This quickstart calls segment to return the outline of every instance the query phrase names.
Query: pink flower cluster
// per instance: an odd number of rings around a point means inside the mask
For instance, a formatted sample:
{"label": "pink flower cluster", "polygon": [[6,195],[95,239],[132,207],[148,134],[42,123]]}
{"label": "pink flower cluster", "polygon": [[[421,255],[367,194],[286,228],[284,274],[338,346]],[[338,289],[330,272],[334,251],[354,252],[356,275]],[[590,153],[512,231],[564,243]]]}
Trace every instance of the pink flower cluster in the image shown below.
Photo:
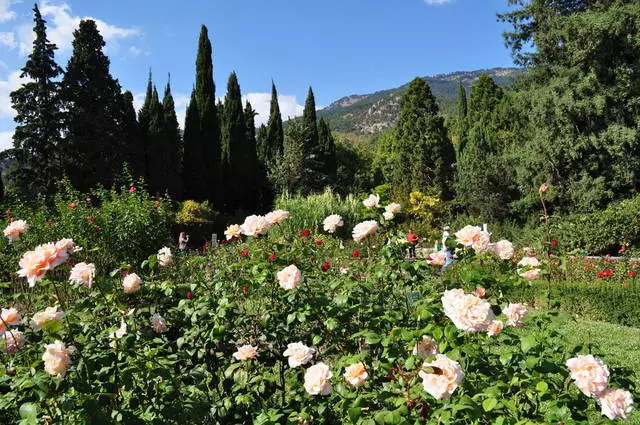
{"label": "pink flower cluster", "polygon": [[465,247],[471,247],[478,254],[489,252],[504,260],[510,260],[514,254],[515,249],[512,243],[507,240],[501,240],[496,243],[491,243],[491,234],[478,226],[467,225],[455,233],[456,241],[458,243]]}
{"label": "pink flower cluster", "polygon": [[284,210],[274,210],[263,216],[259,215],[253,215],[246,217],[244,222],[242,225],[234,224],[229,225],[224,232],[227,240],[239,238],[241,235],[257,237],[257,236],[266,234],[272,226],[278,224],[289,217],[289,212]]}
{"label": "pink flower cluster", "polygon": [[19,276],[27,278],[30,287],[33,287],[38,281],[42,280],[47,272],[53,269],[67,260],[69,255],[80,250],[75,245],[72,239],[63,239],[55,243],[48,243],[37,246],[33,251],[26,251],[19,262],[21,268],[18,272]]}

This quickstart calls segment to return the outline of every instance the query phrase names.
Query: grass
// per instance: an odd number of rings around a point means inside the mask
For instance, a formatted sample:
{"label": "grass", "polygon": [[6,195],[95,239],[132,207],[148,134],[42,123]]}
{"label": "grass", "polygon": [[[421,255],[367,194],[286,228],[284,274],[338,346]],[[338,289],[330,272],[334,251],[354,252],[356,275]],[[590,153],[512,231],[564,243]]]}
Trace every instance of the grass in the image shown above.
{"label": "grass", "polygon": [[[602,322],[591,321],[573,317],[566,313],[560,313],[557,322],[558,330],[565,342],[571,345],[585,345],[585,351],[590,344],[592,348],[592,353],[602,359],[609,367],[613,375],[617,374],[615,369],[622,368],[633,371],[629,379],[633,381],[636,390],[630,388],[635,400],[634,410],[627,420],[616,422],[625,425],[640,425],[640,410],[637,405],[640,400],[638,392],[640,388],[640,329]],[[603,423],[611,423],[605,417],[599,418],[594,417],[590,422],[596,424]],[[541,315],[546,314],[546,310],[534,310],[531,315]],[[526,327],[522,329],[526,332]]]}

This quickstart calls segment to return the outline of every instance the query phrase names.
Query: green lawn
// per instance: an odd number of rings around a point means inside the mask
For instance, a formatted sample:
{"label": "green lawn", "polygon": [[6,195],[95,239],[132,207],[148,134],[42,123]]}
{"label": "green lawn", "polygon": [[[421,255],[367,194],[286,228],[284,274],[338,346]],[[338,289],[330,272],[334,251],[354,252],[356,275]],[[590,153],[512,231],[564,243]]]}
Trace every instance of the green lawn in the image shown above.
{"label": "green lawn", "polygon": [[[637,390],[632,390],[635,396],[634,410],[627,421],[618,421],[618,423],[628,425],[640,425],[640,410],[638,392],[640,388],[640,329],[607,323],[590,321],[581,319],[574,319],[570,314],[560,313],[558,323],[558,331],[562,334],[565,341],[570,344],[582,344],[586,346],[592,343],[592,354],[598,356],[607,364],[614,375],[616,368],[626,368],[634,371],[631,377]],[[545,310],[537,310],[531,313],[537,315],[546,314]],[[608,423],[607,419],[603,417],[604,421],[594,418],[594,423]]]}

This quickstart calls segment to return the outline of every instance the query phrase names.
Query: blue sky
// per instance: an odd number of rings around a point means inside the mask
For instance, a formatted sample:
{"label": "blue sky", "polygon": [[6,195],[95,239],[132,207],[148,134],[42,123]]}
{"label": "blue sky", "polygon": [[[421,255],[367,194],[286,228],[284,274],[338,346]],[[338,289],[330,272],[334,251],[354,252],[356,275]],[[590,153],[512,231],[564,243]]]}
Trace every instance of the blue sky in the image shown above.
{"label": "blue sky", "polygon": [[[184,0],[180,2],[137,0],[90,1],[86,0],[49,0],[38,3],[47,22],[49,39],[58,45],[57,61],[65,67],[71,51],[72,33],[82,18],[94,18],[107,43],[107,53],[111,60],[111,71],[124,88],[135,93],[137,107],[141,104],[149,68],[159,89],[165,86],[169,72],[181,122],[193,82],[197,41],[201,23],[207,25],[213,45],[214,69],[218,96],[224,96],[228,74],[234,70],[238,73],[241,89],[259,113],[258,123],[267,119],[271,78],[275,81],[281,96],[280,102],[285,118],[301,113],[308,86],[313,86],[318,106],[325,106],[343,96],[366,93],[398,86],[417,76],[513,65],[502,38],[505,26],[496,20],[496,12],[507,10],[507,0],[325,0],[321,2],[294,0]],[[0,0],[0,150],[9,147],[14,125],[9,93],[20,85],[19,71],[31,49],[33,1]]]}

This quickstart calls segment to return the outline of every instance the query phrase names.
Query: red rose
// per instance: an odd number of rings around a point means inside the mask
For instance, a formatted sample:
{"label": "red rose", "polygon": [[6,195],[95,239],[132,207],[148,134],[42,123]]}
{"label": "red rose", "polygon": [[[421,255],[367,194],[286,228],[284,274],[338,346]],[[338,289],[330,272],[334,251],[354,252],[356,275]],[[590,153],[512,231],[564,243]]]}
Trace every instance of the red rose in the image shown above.
{"label": "red rose", "polygon": [[360,276],[361,278],[360,274],[354,274],[354,279],[359,280],[360,280]]}
{"label": "red rose", "polygon": [[91,224],[95,224],[95,221],[93,216],[91,215],[90,214],[87,218],[88,220]]}
{"label": "red rose", "polygon": [[188,291],[186,295],[187,299],[192,299],[192,292],[190,291]]}
{"label": "red rose", "polygon": [[245,293],[247,293],[250,289],[251,288],[247,285],[243,285],[245,286],[242,286],[242,291]]}
{"label": "red rose", "polygon": [[627,249],[627,247],[623,245],[622,245],[619,250],[619,253],[624,253]]}
{"label": "red rose", "polygon": [[249,250],[247,249],[245,249],[241,251],[240,255],[243,257],[247,257],[249,254]]}
{"label": "red rose", "polygon": [[304,230],[300,232],[300,236],[303,237],[309,237],[311,235],[311,231],[308,229],[304,229]]}
{"label": "red rose", "polygon": [[72,209],[75,209],[77,206],[78,205],[74,202],[72,202],[68,204],[68,207]]}
{"label": "red rose", "polygon": [[550,245],[551,243],[551,246],[555,248],[556,247],[560,244],[559,243],[558,241],[554,239],[555,240],[551,240]]}
{"label": "red rose", "polygon": [[360,251],[358,249],[354,249],[352,253],[352,257],[354,258],[358,258],[360,255]]}
{"label": "red rose", "polygon": [[635,278],[636,276],[636,272],[635,272],[631,270],[628,271],[628,276],[632,278]]}
{"label": "red rose", "polygon": [[330,267],[330,262],[326,261],[321,265],[321,270],[324,272],[328,271]]}
{"label": "red rose", "polygon": [[316,240],[315,243],[318,247],[319,246],[323,245],[323,241],[321,240]]}
{"label": "red rose", "polygon": [[6,215],[10,215],[11,214],[11,210],[9,209],[8,209],[5,211]]}
{"label": "red rose", "polygon": [[277,255],[274,253],[269,257],[269,261],[273,262],[274,261],[277,259]]}
{"label": "red rose", "polygon": [[407,233],[406,239],[410,244],[415,245],[418,243],[419,239],[419,235],[418,235],[415,233],[409,233],[408,235]]}

